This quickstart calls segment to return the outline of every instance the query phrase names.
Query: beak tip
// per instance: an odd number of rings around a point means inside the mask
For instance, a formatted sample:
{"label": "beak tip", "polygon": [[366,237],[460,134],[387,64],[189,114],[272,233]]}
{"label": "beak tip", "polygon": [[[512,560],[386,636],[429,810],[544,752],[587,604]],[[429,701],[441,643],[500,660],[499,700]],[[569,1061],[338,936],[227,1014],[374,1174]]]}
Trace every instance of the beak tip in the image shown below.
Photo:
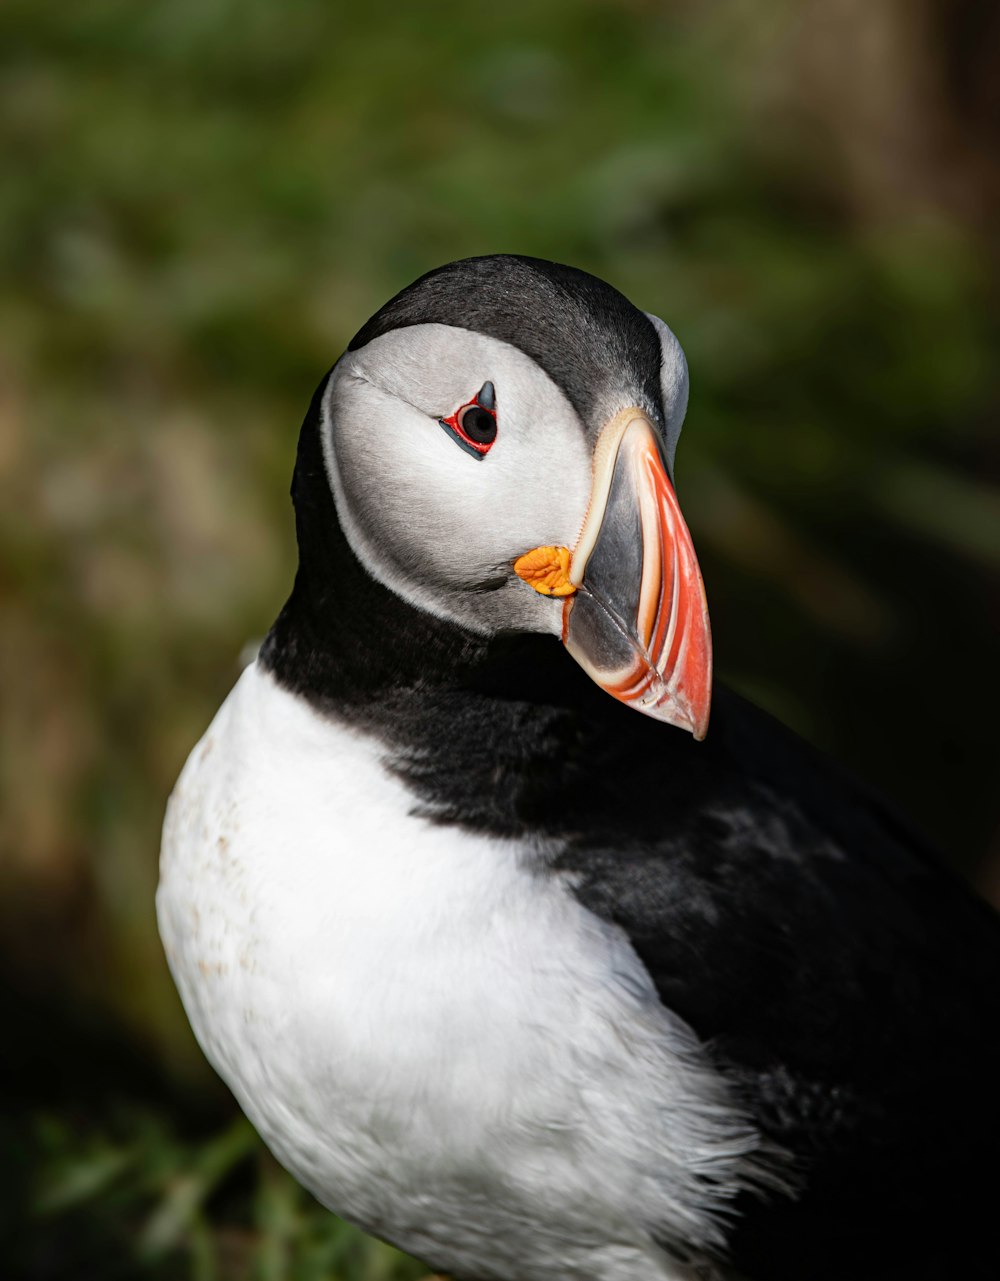
{"label": "beak tip", "polygon": [[704,741],[709,729],[711,706],[711,691],[710,686],[706,689],[703,699],[699,700],[695,713],[692,717],[691,732],[695,740],[699,742]]}
{"label": "beak tip", "polygon": [[683,693],[653,684],[652,689],[647,685],[645,698],[621,693],[602,685],[620,701],[647,716],[691,735],[695,741],[703,741],[707,735],[710,717],[710,690],[706,690],[704,696],[694,705]]}
{"label": "beak tip", "polygon": [[709,726],[709,710],[706,706],[704,711],[695,714],[689,709],[668,719],[668,722],[690,733],[695,741],[700,742],[706,738]]}

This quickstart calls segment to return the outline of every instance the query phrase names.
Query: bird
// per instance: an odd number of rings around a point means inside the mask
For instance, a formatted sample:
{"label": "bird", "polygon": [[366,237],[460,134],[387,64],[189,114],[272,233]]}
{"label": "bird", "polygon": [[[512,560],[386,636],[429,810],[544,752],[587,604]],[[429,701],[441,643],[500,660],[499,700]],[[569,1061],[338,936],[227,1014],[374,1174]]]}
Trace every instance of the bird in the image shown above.
{"label": "bird", "polygon": [[584,270],[511,253],[449,262],[404,288],[365,323],[317,389],[300,430],[292,484],[299,561],[289,599],[179,775],[164,821],[157,914],[168,963],[199,1045],[275,1156],[325,1207],[459,1281],[933,1281],[1000,1277],[996,1214],[1000,1152],[1000,920],[875,794],[712,676],[712,643],[703,578],[674,484],[674,457],[689,395],[686,356],[669,326]]}

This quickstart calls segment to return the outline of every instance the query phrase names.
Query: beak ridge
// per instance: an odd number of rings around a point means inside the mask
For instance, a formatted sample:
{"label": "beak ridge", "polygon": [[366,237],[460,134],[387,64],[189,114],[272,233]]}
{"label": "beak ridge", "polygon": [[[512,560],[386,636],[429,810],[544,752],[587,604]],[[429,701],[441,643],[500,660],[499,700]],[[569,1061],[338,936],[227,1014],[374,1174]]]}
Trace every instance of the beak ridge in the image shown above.
{"label": "beak ridge", "polygon": [[603,430],[595,451],[595,474],[590,509],[570,563],[569,577],[579,590],[564,603],[563,637],[568,649],[599,685],[616,698],[653,717],[690,731],[696,739],[704,739],[708,726],[712,672],[711,636],[704,588],[693,544],[666,468],[656,431],[645,415],[633,407],[616,416]]}

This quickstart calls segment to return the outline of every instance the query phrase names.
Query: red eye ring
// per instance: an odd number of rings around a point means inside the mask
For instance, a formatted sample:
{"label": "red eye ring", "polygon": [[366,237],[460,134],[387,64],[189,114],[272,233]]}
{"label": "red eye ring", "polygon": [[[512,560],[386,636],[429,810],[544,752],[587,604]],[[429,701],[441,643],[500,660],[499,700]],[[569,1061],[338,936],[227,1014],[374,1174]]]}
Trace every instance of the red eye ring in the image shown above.
{"label": "red eye ring", "polygon": [[465,451],[480,459],[484,458],[495,442],[497,435],[497,417],[495,391],[492,382],[486,382],[474,398],[460,406],[450,417],[438,419],[442,426]]}

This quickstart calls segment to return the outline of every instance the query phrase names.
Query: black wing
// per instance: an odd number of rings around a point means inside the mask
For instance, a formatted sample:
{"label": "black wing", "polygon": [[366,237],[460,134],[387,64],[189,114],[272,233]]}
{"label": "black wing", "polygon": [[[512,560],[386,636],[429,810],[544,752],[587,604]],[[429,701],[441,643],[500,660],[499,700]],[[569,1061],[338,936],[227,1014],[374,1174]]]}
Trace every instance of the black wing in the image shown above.
{"label": "black wing", "polygon": [[1000,1245],[993,1229],[1000,1163],[1000,919],[942,867],[884,807],[778,724],[726,690],[718,691],[709,738],[703,745],[658,726],[618,736],[616,719],[604,743],[603,777],[618,780],[620,795],[580,800],[589,821],[568,841],[557,865],[575,872],[583,904],[623,927],[652,976],[665,1005],[685,1019],[710,1047],[763,1132],[794,1154],[804,1183],[796,1200],[744,1201],[731,1241],[732,1261],[743,1276],[770,1281],[846,1281],[1000,1276]]}

